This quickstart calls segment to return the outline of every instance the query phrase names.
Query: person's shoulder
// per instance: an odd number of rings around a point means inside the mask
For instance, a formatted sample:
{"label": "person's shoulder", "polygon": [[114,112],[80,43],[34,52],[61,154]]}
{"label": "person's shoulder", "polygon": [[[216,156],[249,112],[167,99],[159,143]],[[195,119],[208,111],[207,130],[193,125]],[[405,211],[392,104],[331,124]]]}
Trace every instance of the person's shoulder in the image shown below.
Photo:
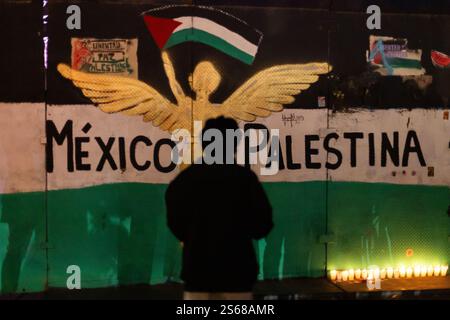
{"label": "person's shoulder", "polygon": [[205,169],[202,165],[196,164],[192,164],[180,171],[176,177],[174,178],[173,182],[177,182],[187,180],[193,177],[197,176],[205,170]]}

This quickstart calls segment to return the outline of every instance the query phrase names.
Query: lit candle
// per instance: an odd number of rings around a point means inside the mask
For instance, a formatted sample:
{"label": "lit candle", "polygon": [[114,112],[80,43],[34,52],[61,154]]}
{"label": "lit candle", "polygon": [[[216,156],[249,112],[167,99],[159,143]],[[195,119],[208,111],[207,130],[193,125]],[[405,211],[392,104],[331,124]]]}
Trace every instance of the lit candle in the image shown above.
{"label": "lit candle", "polygon": [[406,271],[406,274],[407,278],[411,278],[413,274],[413,269],[412,267],[408,267]]}
{"label": "lit candle", "polygon": [[332,281],[336,281],[337,277],[337,271],[335,270],[331,270],[330,273],[330,278]]}
{"label": "lit candle", "polygon": [[368,269],[367,279],[374,279],[374,273],[372,269],[370,269],[369,271]]}
{"label": "lit candle", "polygon": [[421,273],[421,267],[417,265],[415,266],[414,267],[414,277],[420,277]]}
{"label": "lit candle", "polygon": [[400,277],[404,278],[406,275],[406,270],[404,266],[401,266],[399,270],[400,274]]}
{"label": "lit candle", "polygon": [[363,280],[366,280],[368,275],[368,273],[366,269],[363,269],[361,273],[361,276]]}
{"label": "lit candle", "polygon": [[386,272],[387,274],[387,278],[391,279],[393,277],[394,273],[394,269],[392,267],[388,267]]}
{"label": "lit candle", "polygon": [[442,265],[441,268],[441,276],[446,276],[448,269],[448,265]]}
{"label": "lit candle", "polygon": [[380,277],[380,270],[381,269],[377,268],[373,270],[373,278],[375,279],[379,279]]}
{"label": "lit candle", "polygon": [[426,277],[427,273],[427,267],[425,266],[421,266],[421,277]]}
{"label": "lit candle", "polygon": [[356,269],[355,272],[355,276],[356,280],[360,280],[361,278],[361,271],[360,269]]}
{"label": "lit candle", "polygon": [[349,269],[348,274],[349,281],[354,281],[355,275],[354,271],[353,269]]}
{"label": "lit candle", "polygon": [[434,269],[434,276],[439,276],[441,271],[441,270],[440,266],[435,266]]}
{"label": "lit candle", "polygon": [[394,271],[394,278],[398,279],[399,277],[400,279],[400,273],[398,268],[395,268]]}
{"label": "lit candle", "polygon": [[380,273],[380,277],[381,279],[385,279],[386,277],[386,273],[387,275],[386,269],[382,268],[384,269],[381,269]]}
{"label": "lit candle", "polygon": [[348,271],[346,270],[345,269],[342,273],[342,281],[348,281]]}
{"label": "lit candle", "polygon": [[342,275],[340,271],[337,271],[337,282],[343,281],[342,280]]}
{"label": "lit candle", "polygon": [[427,276],[429,277],[433,276],[433,271],[434,273],[433,266],[431,265],[429,265],[427,269]]}

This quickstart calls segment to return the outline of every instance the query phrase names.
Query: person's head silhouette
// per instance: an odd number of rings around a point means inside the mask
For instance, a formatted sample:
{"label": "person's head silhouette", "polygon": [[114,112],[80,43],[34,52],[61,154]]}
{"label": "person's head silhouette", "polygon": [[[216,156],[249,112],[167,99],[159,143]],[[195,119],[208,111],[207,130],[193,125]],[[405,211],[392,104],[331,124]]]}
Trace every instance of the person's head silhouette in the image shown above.
{"label": "person's head silhouette", "polygon": [[[241,138],[240,134],[236,130],[240,129],[237,123],[234,119],[221,116],[220,117],[207,120],[202,131],[202,146],[204,151],[211,143],[216,143],[215,136],[220,133],[222,137],[223,149],[223,163],[227,163],[226,159],[234,159],[234,156]],[[227,129],[229,133],[233,133],[233,135],[227,135]],[[234,141],[230,140],[234,138]]]}

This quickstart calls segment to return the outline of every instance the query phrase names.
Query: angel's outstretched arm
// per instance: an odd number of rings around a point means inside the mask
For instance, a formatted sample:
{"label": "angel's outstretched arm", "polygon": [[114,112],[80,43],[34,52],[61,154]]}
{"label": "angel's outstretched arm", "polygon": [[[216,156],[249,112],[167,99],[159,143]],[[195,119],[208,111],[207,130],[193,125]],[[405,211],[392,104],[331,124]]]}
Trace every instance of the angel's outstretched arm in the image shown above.
{"label": "angel's outstretched arm", "polygon": [[168,78],[170,87],[179,105],[183,99],[185,99],[185,95],[182,89],[182,88],[176,79],[175,72],[175,70],[167,52],[163,51],[162,53],[162,57],[164,69]]}

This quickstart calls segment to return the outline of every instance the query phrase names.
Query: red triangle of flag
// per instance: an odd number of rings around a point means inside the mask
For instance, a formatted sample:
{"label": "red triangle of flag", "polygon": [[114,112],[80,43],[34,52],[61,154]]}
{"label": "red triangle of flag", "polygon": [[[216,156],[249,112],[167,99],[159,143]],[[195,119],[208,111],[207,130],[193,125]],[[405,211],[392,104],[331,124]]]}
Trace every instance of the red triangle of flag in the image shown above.
{"label": "red triangle of flag", "polygon": [[162,18],[144,15],[144,20],[148,29],[157,45],[161,49],[163,49],[168,39],[169,39],[173,32],[181,23],[172,19],[166,18]]}

